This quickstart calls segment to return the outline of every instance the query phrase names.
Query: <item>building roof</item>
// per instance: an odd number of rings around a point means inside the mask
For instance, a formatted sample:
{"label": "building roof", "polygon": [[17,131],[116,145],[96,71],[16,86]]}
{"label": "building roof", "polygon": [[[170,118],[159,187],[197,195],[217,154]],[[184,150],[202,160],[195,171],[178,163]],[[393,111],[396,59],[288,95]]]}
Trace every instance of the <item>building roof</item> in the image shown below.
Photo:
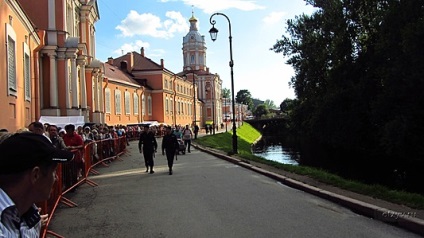
{"label": "building roof", "polygon": [[[162,70],[162,66],[161,65],[146,57],[144,57],[139,53],[135,51],[127,53],[133,55],[133,60],[132,71],[141,71],[158,70]],[[126,60],[126,55],[124,55],[114,59],[114,66],[115,66],[119,67],[122,61]]]}
{"label": "building roof", "polygon": [[126,73],[117,67],[109,64],[108,63],[104,63],[104,77],[109,79],[110,80],[124,84],[135,87],[141,87],[141,85]]}

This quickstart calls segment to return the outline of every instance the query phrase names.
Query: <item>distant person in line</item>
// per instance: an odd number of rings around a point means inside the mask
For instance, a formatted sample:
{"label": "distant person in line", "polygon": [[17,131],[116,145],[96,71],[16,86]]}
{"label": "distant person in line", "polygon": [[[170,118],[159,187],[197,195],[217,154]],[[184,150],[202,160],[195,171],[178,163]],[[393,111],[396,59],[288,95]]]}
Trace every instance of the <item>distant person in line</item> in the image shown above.
{"label": "distant person in line", "polygon": [[190,150],[191,146],[191,141],[193,134],[190,128],[189,129],[189,125],[186,125],[183,131],[183,136],[184,144],[185,144],[189,154],[190,153],[192,152]]}
{"label": "distant person in line", "polygon": [[47,129],[49,136],[50,139],[54,147],[58,149],[64,150],[68,149],[63,139],[63,138],[58,135],[58,127],[55,125],[49,125],[47,128]]}
{"label": "distant person in line", "polygon": [[45,136],[33,133],[25,132],[21,133],[15,133],[3,141],[0,145],[0,217],[0,237],[39,237],[42,224],[42,219],[39,213],[39,210],[34,203],[47,200],[50,196],[53,185],[57,179],[56,172],[57,164],[70,161],[74,155],[70,151],[56,149]]}
{"label": "distant person in line", "polygon": [[154,154],[157,150],[158,145],[155,137],[153,132],[149,130],[149,125],[145,125],[144,127],[144,131],[140,136],[138,147],[139,147],[139,152],[144,154],[143,155],[145,160],[146,168],[146,172],[148,172],[150,167],[150,174],[154,174],[153,166],[154,168]]}
{"label": "distant person in line", "polygon": [[84,143],[81,136],[75,132],[75,125],[69,124],[65,126],[66,133],[63,138],[63,139],[68,149],[72,151],[75,155],[75,159],[68,166],[64,166],[64,170],[68,170],[65,177],[65,184],[67,188],[75,184],[83,175],[82,175],[84,167],[83,152]]}
{"label": "distant person in line", "polygon": [[169,171],[169,175],[172,175],[173,171],[173,164],[175,155],[178,154],[178,150],[179,146],[177,138],[172,132],[172,128],[170,126],[166,126],[168,127],[165,127],[165,134],[162,141],[162,153],[164,156],[166,152],[166,156],[168,163]]}
{"label": "distant person in line", "polygon": [[197,138],[199,131],[199,127],[196,123],[194,126],[194,139],[198,139]]}

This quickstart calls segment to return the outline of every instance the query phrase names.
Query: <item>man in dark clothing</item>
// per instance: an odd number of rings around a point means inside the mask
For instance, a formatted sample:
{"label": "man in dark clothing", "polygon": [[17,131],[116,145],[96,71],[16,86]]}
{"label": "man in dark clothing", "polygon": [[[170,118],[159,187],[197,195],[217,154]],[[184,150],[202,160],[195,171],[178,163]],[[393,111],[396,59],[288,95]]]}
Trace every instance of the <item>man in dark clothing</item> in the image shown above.
{"label": "man in dark clothing", "polygon": [[68,149],[64,141],[58,134],[58,129],[56,125],[50,125],[47,127],[47,131],[50,139],[52,143],[55,148],[63,150],[67,150]]}
{"label": "man in dark clothing", "polygon": [[157,142],[155,137],[152,131],[149,130],[149,126],[145,124],[143,133],[140,135],[139,144],[138,143],[139,148],[139,152],[144,154],[143,155],[145,160],[146,166],[146,173],[150,167],[150,174],[154,173],[153,169],[154,163],[153,158],[154,154],[157,150]]}
{"label": "man in dark clothing", "polygon": [[173,165],[174,157],[178,152],[178,148],[179,146],[176,135],[172,133],[172,131],[171,127],[166,127],[165,130],[165,136],[163,137],[162,146],[162,153],[164,156],[166,151],[166,155],[168,163],[169,171],[169,175],[172,175],[172,169]]}
{"label": "man in dark clothing", "polygon": [[199,126],[196,124],[195,123],[194,130],[194,139],[198,139],[197,138],[199,131]]}

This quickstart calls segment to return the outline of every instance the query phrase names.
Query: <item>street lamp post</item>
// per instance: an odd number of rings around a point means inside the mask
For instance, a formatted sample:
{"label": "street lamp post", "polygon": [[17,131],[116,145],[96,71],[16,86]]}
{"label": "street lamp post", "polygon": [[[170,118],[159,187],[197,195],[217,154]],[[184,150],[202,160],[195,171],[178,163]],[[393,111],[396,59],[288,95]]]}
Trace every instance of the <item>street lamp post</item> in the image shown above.
{"label": "street lamp post", "polygon": [[227,99],[226,97],[224,102],[225,114],[225,126],[226,132],[228,132],[227,127],[227,110],[226,105]]}
{"label": "street lamp post", "polygon": [[217,38],[218,28],[217,30],[214,26],[216,23],[216,21],[211,19],[216,15],[220,15],[223,16],[227,19],[229,26],[229,38],[230,56],[230,60],[229,65],[231,69],[231,83],[232,103],[232,109],[233,119],[232,117],[233,123],[233,136],[232,138],[233,154],[238,154],[237,143],[236,125],[235,120],[235,111],[234,90],[234,86],[233,69],[234,61],[233,63],[232,48],[232,41],[231,28],[231,24],[230,20],[225,14],[221,13],[215,13],[211,15],[210,19],[210,23],[212,27],[209,32],[211,36],[212,41],[215,41]]}

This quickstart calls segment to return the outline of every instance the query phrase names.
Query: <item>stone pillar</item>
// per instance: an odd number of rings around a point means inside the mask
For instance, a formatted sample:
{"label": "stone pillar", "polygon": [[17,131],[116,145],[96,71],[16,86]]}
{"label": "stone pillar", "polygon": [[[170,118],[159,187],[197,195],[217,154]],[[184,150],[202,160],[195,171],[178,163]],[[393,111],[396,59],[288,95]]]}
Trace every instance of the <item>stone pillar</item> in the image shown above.
{"label": "stone pillar", "polygon": [[85,60],[78,60],[78,64],[80,67],[80,83],[81,101],[81,108],[84,110],[88,109],[87,108],[87,91],[86,86],[85,67]]}
{"label": "stone pillar", "polygon": [[56,57],[56,53],[48,53],[48,54],[50,61],[50,93],[49,91],[50,99],[50,108],[58,108],[58,99],[57,72]]}
{"label": "stone pillar", "polygon": [[71,85],[72,103],[72,108],[76,109],[79,108],[78,93],[79,90],[78,83],[77,67],[76,62],[76,57],[75,55],[70,59],[71,61]]}

